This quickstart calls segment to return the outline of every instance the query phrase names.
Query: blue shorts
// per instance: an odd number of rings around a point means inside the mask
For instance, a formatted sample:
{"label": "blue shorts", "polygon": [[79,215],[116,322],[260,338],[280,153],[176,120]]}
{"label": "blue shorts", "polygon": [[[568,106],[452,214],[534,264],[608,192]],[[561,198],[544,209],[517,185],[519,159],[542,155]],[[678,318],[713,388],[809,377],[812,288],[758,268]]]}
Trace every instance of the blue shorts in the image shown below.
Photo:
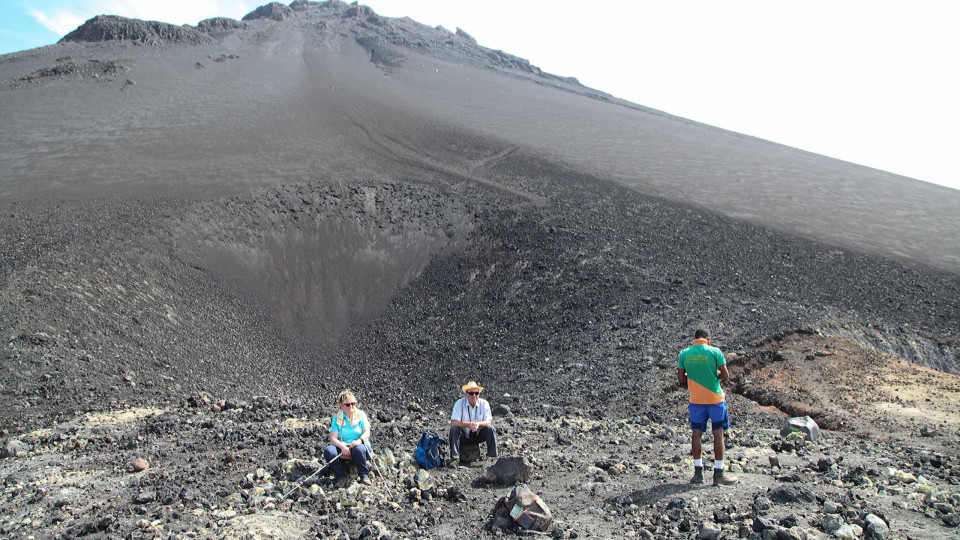
{"label": "blue shorts", "polygon": [[689,403],[689,407],[691,422],[691,429],[706,432],[708,416],[712,425],[713,431],[720,430],[725,430],[729,428],[729,417],[726,402],[724,401],[718,404],[705,405]]}

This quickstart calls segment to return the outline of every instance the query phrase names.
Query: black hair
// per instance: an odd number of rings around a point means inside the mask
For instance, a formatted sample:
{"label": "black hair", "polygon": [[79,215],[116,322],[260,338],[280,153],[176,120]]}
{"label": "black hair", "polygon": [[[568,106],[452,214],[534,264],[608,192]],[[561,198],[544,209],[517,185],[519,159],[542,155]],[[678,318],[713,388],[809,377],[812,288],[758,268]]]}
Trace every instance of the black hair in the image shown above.
{"label": "black hair", "polygon": [[707,339],[710,337],[708,331],[704,329],[697,329],[695,333],[695,338],[698,339]]}

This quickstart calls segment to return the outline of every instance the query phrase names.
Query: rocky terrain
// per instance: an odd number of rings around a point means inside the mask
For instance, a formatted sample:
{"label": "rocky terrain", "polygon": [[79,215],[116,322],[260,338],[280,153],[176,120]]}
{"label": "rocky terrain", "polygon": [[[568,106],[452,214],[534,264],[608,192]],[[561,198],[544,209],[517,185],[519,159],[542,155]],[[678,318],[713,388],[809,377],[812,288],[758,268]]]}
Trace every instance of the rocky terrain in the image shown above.
{"label": "rocky terrain", "polygon": [[[516,139],[519,132],[490,133],[466,103],[459,123],[421,105],[396,85],[433,85],[431,57],[466,64],[472,80],[537,96],[583,102],[636,114],[569,79],[544,74],[523,60],[481,47],[465,32],[426,28],[408,19],[383,19],[364,6],[297,1],[289,6],[269,4],[238,21],[211,19],[179,33],[158,23],[99,17],[88,22],[62,44],[0,58],[9,101],[0,145],[0,332],[3,338],[0,384],[0,534],[36,538],[419,538],[489,537],[513,533],[486,526],[490,509],[516,478],[483,481],[492,461],[455,469],[418,470],[409,460],[423,429],[444,430],[461,383],[476,379],[495,408],[503,454],[525,464],[520,477],[553,509],[555,538],[954,538],[960,521],[960,361],[960,276],[946,259],[875,247],[912,242],[912,234],[849,228],[844,242],[766,215],[746,219],[624,181],[599,164],[566,159]],[[676,355],[698,327],[708,327],[730,361],[728,465],[742,480],[733,489],[691,486],[686,392],[676,385]],[[336,489],[317,471],[335,395],[351,387],[371,419],[381,475],[373,485]],[[816,443],[779,433],[786,417],[809,414],[823,430]],[[672,128],[726,144],[734,140],[714,129],[673,121]],[[819,189],[797,204],[829,205]],[[809,162],[814,171],[834,171],[832,159]],[[179,85],[190,88],[194,101],[176,100]],[[742,149],[717,153],[729,166]],[[678,172],[695,158],[686,154],[673,165]],[[949,208],[959,197],[948,193],[939,204]],[[822,227],[844,228],[819,215]]]}

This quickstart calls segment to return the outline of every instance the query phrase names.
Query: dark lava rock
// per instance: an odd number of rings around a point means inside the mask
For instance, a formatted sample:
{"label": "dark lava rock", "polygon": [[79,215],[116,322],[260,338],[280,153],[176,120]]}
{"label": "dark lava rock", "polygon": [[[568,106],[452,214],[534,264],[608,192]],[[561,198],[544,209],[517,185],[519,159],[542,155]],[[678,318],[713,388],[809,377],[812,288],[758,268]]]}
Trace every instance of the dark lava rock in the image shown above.
{"label": "dark lava rock", "polygon": [[774,521],[770,519],[761,517],[756,517],[753,521],[753,531],[760,532],[766,530],[773,530],[777,528],[777,527]]}
{"label": "dark lava rock", "polygon": [[285,5],[278,2],[273,2],[259,7],[241,19],[244,21],[259,19],[271,19],[277,21],[282,21],[293,16],[293,9]]}
{"label": "dark lava rock", "polygon": [[500,485],[511,485],[524,482],[528,480],[531,470],[530,466],[523,457],[503,457],[498,459],[494,465],[488,467],[481,478],[482,482]]}
{"label": "dark lava rock", "polygon": [[189,26],[178,26],[156,21],[145,21],[110,15],[100,15],[88,20],[74,31],[66,35],[60,42],[132,41],[149,44],[156,44],[161,42],[199,44],[212,43],[211,39],[199,31]]}
{"label": "dark lava rock", "polygon": [[493,408],[492,413],[495,416],[507,417],[512,416],[512,412],[509,406],[503,404],[499,404]]}
{"label": "dark lava rock", "polygon": [[765,496],[759,495],[754,499],[753,506],[754,514],[761,515],[769,511],[772,506],[771,500]]}
{"label": "dark lava rock", "polygon": [[247,24],[230,18],[222,17],[216,17],[200,21],[197,25],[198,30],[205,33],[231,31],[229,30],[243,29],[247,27]]}
{"label": "dark lava rock", "polygon": [[768,497],[771,501],[779,503],[791,503],[803,501],[806,502],[814,502],[816,498],[813,492],[808,488],[801,486],[786,485],[774,488],[768,493]]}

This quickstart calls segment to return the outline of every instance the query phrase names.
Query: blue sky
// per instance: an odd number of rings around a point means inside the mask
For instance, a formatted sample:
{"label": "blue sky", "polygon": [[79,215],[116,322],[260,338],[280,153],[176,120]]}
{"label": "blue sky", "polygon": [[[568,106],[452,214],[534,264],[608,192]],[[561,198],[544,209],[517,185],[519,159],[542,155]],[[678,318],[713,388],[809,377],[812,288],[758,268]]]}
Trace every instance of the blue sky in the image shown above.
{"label": "blue sky", "polygon": [[24,0],[0,0],[0,50],[0,54],[47,45],[56,41],[62,36],[42,25],[30,12],[26,4],[45,4],[54,2],[28,2]]}
{"label": "blue sky", "polygon": [[[844,160],[960,189],[960,160],[955,159],[956,130],[960,122],[960,78],[955,75],[960,36],[956,29],[956,0],[810,0],[792,2],[769,0],[686,0],[680,3],[658,0],[609,0],[595,4],[568,4],[552,0],[361,0],[385,17],[407,16],[425,24],[464,29],[485,46],[526,58],[549,73],[576,77],[584,84],[631,101],[694,120]],[[92,16],[107,14],[191,25],[215,15],[239,19],[267,0],[0,0],[0,54],[51,44]]]}

